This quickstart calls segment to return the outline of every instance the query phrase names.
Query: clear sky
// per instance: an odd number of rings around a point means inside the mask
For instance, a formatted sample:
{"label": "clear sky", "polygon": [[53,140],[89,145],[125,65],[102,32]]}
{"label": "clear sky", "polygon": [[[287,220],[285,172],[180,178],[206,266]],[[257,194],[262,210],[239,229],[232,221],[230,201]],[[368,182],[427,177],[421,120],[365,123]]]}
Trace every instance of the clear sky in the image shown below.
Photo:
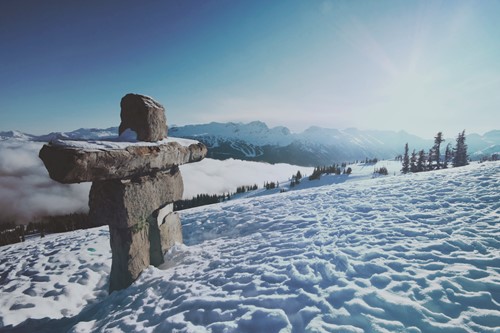
{"label": "clear sky", "polygon": [[332,1],[181,0],[177,1],[86,1],[16,0],[0,1],[0,131],[15,129],[35,134],[89,127],[101,128],[119,125],[119,101],[129,91],[152,96],[166,107],[168,123],[180,125],[195,123],[262,120],[271,126],[284,125],[296,132],[313,125],[340,129],[351,127],[364,129],[403,130],[428,138],[441,129],[449,137],[464,129],[480,134],[500,126],[500,0],[466,1],[411,1]]}

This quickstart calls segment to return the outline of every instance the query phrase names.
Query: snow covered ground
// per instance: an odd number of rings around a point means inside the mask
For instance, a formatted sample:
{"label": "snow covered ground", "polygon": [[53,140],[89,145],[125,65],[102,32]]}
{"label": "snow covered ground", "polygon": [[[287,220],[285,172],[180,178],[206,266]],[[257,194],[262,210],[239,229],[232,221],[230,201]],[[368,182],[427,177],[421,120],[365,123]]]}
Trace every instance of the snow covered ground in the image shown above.
{"label": "snow covered ground", "polygon": [[8,332],[90,332],[424,332],[500,332],[500,162],[469,165],[463,168],[394,177],[381,177],[312,188],[262,197],[238,200],[184,211],[182,216],[185,245],[176,247],[166,255],[166,263],[160,268],[149,267],[129,289],[106,295],[110,258],[107,227],[56,235],[0,248],[0,330]]}

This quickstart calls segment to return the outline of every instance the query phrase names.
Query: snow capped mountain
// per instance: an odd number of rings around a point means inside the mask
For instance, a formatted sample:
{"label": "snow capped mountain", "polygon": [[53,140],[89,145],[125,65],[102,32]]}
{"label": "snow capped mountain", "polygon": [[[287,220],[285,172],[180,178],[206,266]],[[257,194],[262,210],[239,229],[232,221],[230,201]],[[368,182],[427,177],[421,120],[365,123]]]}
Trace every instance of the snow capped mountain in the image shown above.
{"label": "snow capped mountain", "polygon": [[[391,159],[402,153],[404,144],[409,143],[410,148],[427,150],[433,145],[433,139],[423,139],[405,132],[381,131],[372,130],[364,131],[352,128],[343,130],[322,128],[317,126],[311,127],[300,133],[292,133],[285,127],[268,128],[266,124],[259,122],[252,122],[247,124],[237,123],[215,123],[174,127],[168,129],[170,134],[177,137],[191,138],[203,142],[209,149],[208,157],[219,159],[231,158],[262,161],[273,163],[280,162],[307,166],[326,165],[345,161],[362,160],[368,158]],[[472,156],[477,157],[489,147],[488,152],[496,150],[500,142],[499,131],[492,131],[482,136],[475,134],[470,135],[469,150]],[[446,139],[453,144],[455,139]],[[473,154],[479,150],[481,153]]]}
{"label": "snow capped mountain", "polygon": [[38,135],[26,134],[18,131],[14,131],[0,132],[0,140],[26,140],[42,142],[46,142],[50,141],[54,139],[61,138],[75,140],[94,140],[110,138],[116,138],[118,131],[118,127],[111,127],[106,129],[89,128],[89,129],[82,128],[69,132],[52,132],[48,134]]}
{"label": "snow capped mountain", "polygon": [[[405,142],[409,144],[410,151],[423,149],[427,151],[433,144],[433,138],[423,139],[405,132],[366,130],[361,130],[350,128],[344,130],[323,128],[315,126],[311,127],[300,133],[292,133],[288,128],[281,126],[270,128],[264,123],[259,121],[255,121],[247,124],[239,123],[220,123],[214,122],[207,124],[179,126],[172,126],[169,130],[169,136],[198,140],[204,143],[209,149],[207,157],[222,160],[230,158],[273,163],[285,163],[306,166],[329,165],[335,163],[376,158],[381,159],[392,159],[396,156],[402,154]],[[116,137],[118,130],[117,126],[105,129],[80,129],[70,132],[55,132],[44,135],[36,136],[15,131],[5,132],[0,132],[0,140],[29,140],[45,142],[58,138],[85,140],[101,140],[111,137]],[[500,153],[500,130],[494,130],[483,135],[469,134],[466,141],[469,148],[470,157],[478,159],[485,155]],[[454,146],[455,138],[446,138],[445,144],[450,143]]]}
{"label": "snow capped mountain", "polygon": [[17,131],[13,130],[14,131],[10,131],[0,132],[0,140],[6,140],[10,139],[15,140],[31,140],[33,136]]}
{"label": "snow capped mountain", "polygon": [[280,127],[270,128],[264,123],[259,121],[255,121],[247,124],[235,123],[219,123],[213,122],[208,124],[196,125],[188,125],[180,127],[173,127],[169,128],[169,135],[179,137],[179,133],[183,137],[187,136],[192,137],[198,137],[208,141],[214,146],[217,146],[218,140],[222,139],[224,140],[229,139],[233,141],[241,141],[250,145],[259,146],[271,145],[272,146],[286,146],[293,142],[293,136],[287,127]]}
{"label": "snow capped mountain", "polygon": [[366,332],[498,332],[500,320],[500,281],[499,186],[500,162],[489,162],[452,169],[342,183],[261,197],[231,201],[181,212],[185,245],[174,247],[165,257],[165,264],[157,268],[150,266],[128,289],[106,294],[111,259],[108,228],[104,227],[52,235],[0,248],[0,331],[13,332]]}
{"label": "snow capped mountain", "polygon": [[482,136],[475,134],[468,135],[466,141],[470,149],[472,147],[471,153],[471,157],[478,159],[484,156],[490,156],[493,154],[500,154],[500,130],[494,130],[486,133]]}
{"label": "snow capped mountain", "polygon": [[369,134],[360,135],[349,131],[312,127],[299,134],[292,133],[285,127],[268,128],[266,124],[258,121],[247,124],[226,123],[228,124],[214,123],[202,125],[194,125],[171,128],[169,132],[175,136],[192,138],[201,141],[209,147],[209,157],[220,159],[231,157],[241,159],[256,160],[274,163],[279,162],[310,166],[357,159],[372,158],[376,156],[395,157],[395,148],[379,148],[381,140]]}

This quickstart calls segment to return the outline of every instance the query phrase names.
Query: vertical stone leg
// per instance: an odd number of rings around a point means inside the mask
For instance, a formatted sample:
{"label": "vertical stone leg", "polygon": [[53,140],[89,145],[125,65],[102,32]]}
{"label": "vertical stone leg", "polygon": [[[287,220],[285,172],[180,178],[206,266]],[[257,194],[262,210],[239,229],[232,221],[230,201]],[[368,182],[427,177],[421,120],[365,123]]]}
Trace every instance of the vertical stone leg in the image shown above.
{"label": "vertical stone leg", "polygon": [[150,244],[150,257],[151,265],[158,266],[164,262],[164,254],[176,243],[183,244],[182,232],[182,228],[179,215],[175,212],[173,212],[173,204],[168,204],[156,212],[155,212],[150,220],[149,234]]}
{"label": "vertical stone leg", "polygon": [[128,287],[139,275],[143,269],[152,264],[156,266],[163,262],[163,254],[176,242],[182,242],[182,234],[180,222],[177,214],[172,212],[173,205],[167,205],[181,199],[183,190],[182,178],[178,168],[174,168],[169,171],[157,173],[125,180],[109,180],[93,182],[89,197],[90,219],[103,224],[108,224],[110,229],[110,239],[112,254],[112,264],[110,280],[110,292]]}
{"label": "vertical stone leg", "polygon": [[160,228],[161,246],[164,251],[168,251],[168,250],[177,243],[183,244],[182,232],[182,228],[179,215],[175,212],[172,212],[165,217],[161,223]]}
{"label": "vertical stone leg", "polygon": [[128,287],[135,281],[142,271],[142,270],[150,265],[150,260],[149,251],[150,247],[149,240],[149,230],[145,228],[136,231],[134,228],[116,228],[110,225],[110,241],[112,253],[112,261],[109,291],[120,290]]}

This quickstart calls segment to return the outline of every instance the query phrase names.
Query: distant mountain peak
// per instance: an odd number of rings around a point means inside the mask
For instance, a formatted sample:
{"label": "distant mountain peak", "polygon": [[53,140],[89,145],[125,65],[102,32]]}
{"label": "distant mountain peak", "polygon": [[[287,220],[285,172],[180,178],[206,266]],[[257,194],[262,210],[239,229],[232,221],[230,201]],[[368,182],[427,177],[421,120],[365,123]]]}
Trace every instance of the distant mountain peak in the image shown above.
{"label": "distant mountain peak", "polygon": [[11,131],[0,132],[0,139],[13,139],[24,140],[28,140],[32,137],[29,135],[16,130],[9,130]]}

